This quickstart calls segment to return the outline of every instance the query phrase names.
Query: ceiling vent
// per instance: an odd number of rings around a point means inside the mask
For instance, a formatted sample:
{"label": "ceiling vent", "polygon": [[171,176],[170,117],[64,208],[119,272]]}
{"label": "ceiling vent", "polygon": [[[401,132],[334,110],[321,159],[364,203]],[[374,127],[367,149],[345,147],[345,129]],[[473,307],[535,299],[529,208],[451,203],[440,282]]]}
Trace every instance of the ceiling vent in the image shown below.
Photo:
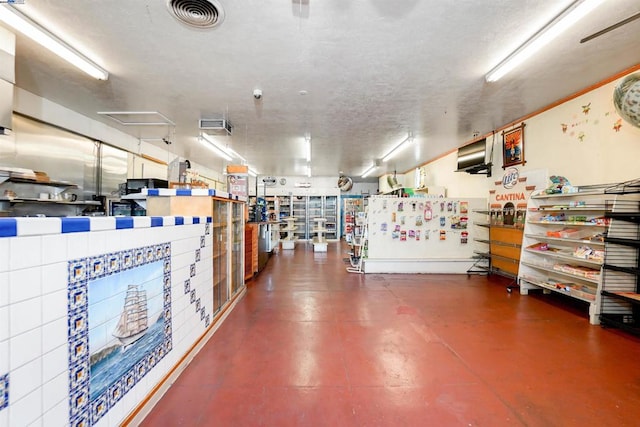
{"label": "ceiling vent", "polygon": [[224,19],[225,14],[223,8],[217,0],[167,0],[167,6],[171,14],[181,22],[190,26],[200,28],[212,28],[220,24]]}
{"label": "ceiling vent", "polygon": [[222,130],[226,131],[231,136],[233,129],[233,125],[228,120],[222,119],[199,119],[199,129],[204,130]]}

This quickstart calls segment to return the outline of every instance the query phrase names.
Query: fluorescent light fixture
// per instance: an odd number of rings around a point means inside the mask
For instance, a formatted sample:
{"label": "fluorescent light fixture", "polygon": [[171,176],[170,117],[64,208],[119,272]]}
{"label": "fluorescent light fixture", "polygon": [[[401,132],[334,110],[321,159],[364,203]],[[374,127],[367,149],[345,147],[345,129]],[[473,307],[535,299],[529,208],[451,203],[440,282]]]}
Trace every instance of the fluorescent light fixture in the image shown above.
{"label": "fluorescent light fixture", "polygon": [[307,164],[307,177],[311,177],[311,165],[309,164]]}
{"label": "fluorescent light fixture", "polygon": [[375,163],[370,166],[362,173],[361,177],[364,178],[365,178],[373,172],[376,168],[377,167]]}
{"label": "fluorescent light fixture", "polygon": [[488,73],[485,78],[487,82],[494,82],[496,81],[521,64],[543,47],[549,43],[559,35],[585,16],[605,0],[577,0],[535,34]]}
{"label": "fluorescent light fixture", "polygon": [[203,144],[210,149],[220,157],[228,161],[232,161],[232,156],[228,153],[221,147],[206,133],[202,133],[199,139]]}
{"label": "fluorescent light fixture", "polygon": [[247,160],[242,156],[232,149],[230,148],[226,148],[228,149],[224,150],[234,157],[239,159],[243,161],[245,163],[247,163]]}
{"label": "fluorescent light fixture", "polygon": [[7,5],[0,6],[0,20],[6,24],[44,47],[96,79],[103,80],[108,80],[108,72],[96,64],[41,26],[15,8]]}
{"label": "fluorescent light fixture", "polygon": [[386,162],[392,158],[413,141],[413,138],[412,133],[409,133],[407,137],[397,145],[389,152],[382,158],[382,162]]}
{"label": "fluorescent light fixture", "polygon": [[248,168],[248,174],[253,177],[257,177],[258,173],[254,170],[252,168]]}
{"label": "fluorescent light fixture", "polygon": [[311,138],[309,133],[305,134],[305,145],[306,161],[309,162],[311,161]]}

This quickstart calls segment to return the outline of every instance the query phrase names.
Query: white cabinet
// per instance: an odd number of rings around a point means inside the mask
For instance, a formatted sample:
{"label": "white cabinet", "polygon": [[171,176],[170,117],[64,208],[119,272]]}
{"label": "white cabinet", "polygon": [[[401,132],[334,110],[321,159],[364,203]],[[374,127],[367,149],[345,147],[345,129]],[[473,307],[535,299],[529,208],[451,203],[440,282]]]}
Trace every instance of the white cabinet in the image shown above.
{"label": "white cabinet", "polygon": [[532,289],[542,289],[545,293],[556,292],[586,302],[589,307],[589,319],[592,324],[599,324],[602,283],[602,269],[605,253],[604,238],[607,232],[610,220],[605,216],[606,208],[603,191],[593,191],[570,194],[536,195],[530,198],[525,226],[519,272],[518,276],[521,293],[526,295]]}

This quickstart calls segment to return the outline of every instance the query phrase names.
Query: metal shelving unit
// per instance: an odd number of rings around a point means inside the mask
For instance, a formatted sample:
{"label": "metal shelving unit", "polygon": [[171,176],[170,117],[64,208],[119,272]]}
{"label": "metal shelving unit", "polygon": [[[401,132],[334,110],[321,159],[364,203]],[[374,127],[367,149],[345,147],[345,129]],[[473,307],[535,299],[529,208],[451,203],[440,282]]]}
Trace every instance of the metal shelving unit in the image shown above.
{"label": "metal shelving unit", "polygon": [[620,194],[616,199],[607,201],[607,217],[612,220],[609,232],[605,239],[605,259],[603,269],[602,303],[600,317],[600,321],[602,325],[621,329],[640,336],[640,188],[637,181],[633,181],[636,185],[630,188],[622,187],[615,187],[609,190],[606,194]]}

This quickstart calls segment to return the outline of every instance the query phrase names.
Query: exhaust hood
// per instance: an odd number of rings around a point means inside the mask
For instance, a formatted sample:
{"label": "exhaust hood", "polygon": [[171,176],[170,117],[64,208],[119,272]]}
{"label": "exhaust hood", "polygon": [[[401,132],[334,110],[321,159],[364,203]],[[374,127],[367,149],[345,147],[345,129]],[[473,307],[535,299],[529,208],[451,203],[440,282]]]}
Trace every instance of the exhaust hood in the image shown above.
{"label": "exhaust hood", "polygon": [[15,72],[15,35],[4,28],[0,27],[0,135],[5,134],[12,128],[13,100],[14,96]]}

